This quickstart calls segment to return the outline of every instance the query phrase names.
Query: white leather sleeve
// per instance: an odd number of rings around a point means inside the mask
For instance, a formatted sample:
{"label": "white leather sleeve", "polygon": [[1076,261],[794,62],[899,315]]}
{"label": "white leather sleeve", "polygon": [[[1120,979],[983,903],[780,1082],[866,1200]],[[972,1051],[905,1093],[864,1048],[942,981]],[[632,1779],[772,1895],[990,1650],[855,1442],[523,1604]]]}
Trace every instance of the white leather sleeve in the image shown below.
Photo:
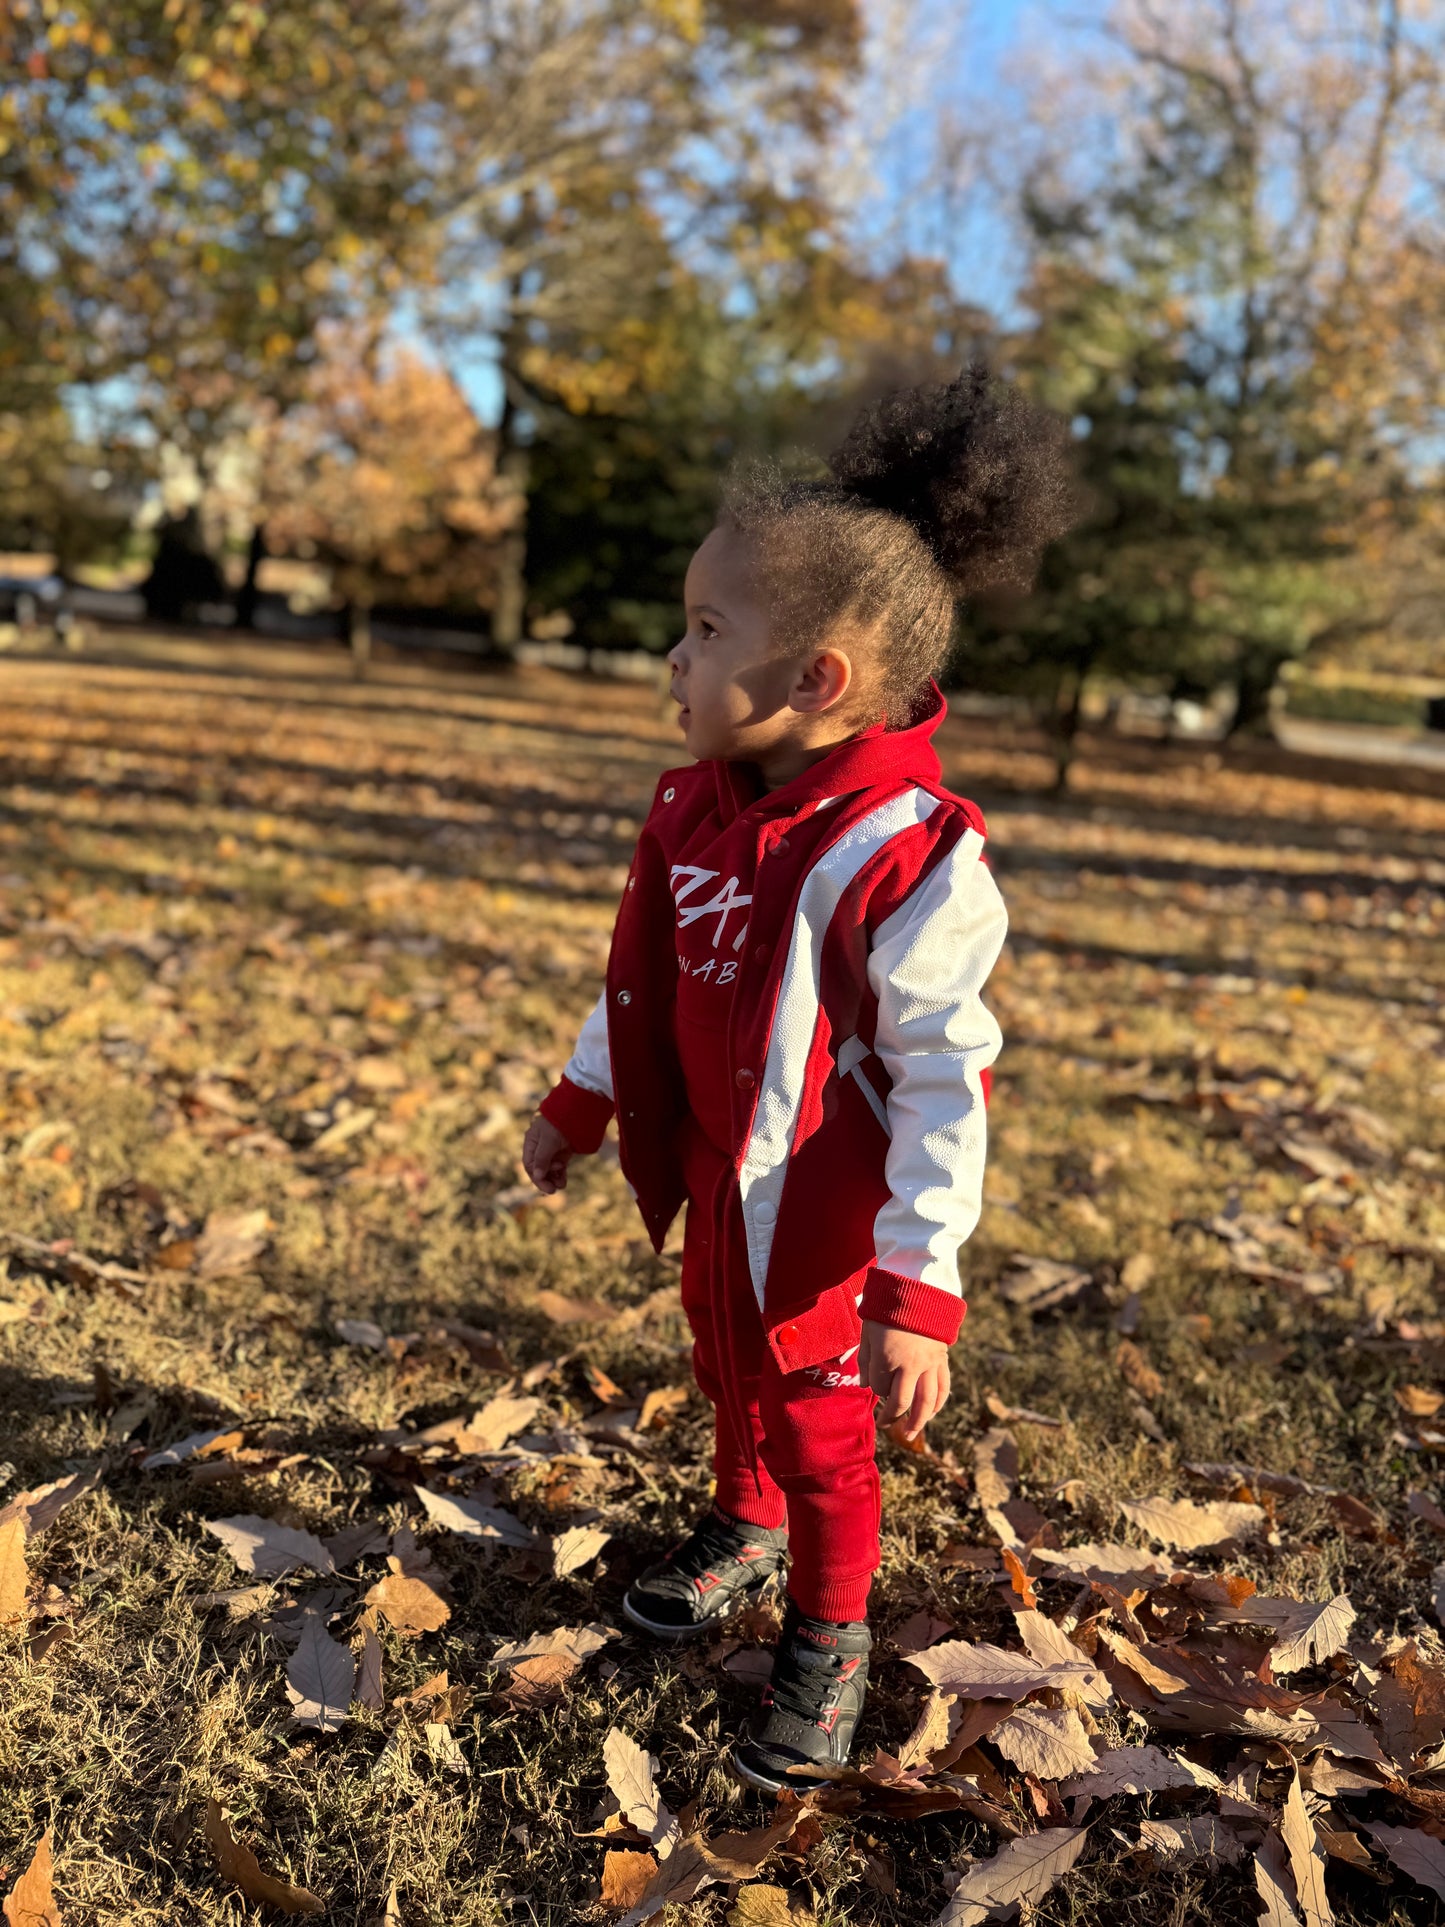
{"label": "white leather sleeve", "polygon": [[981,857],[984,839],[972,828],[875,933],[867,971],[878,1005],[875,1049],[893,1083],[886,1105],[891,1141],[885,1168],[891,1196],[875,1220],[876,1265],[960,1296],[957,1253],[980,1219],[986,1147],[986,1112],[979,1074],[996,1059],[1003,1041],[999,1027],[980,994],[1004,942],[1008,918],[997,885]]}
{"label": "white leather sleeve", "polygon": [[564,1068],[564,1076],[580,1088],[610,1099],[615,1098],[610,1058],[605,989],[585,1021],[579,1034],[573,1054]]}

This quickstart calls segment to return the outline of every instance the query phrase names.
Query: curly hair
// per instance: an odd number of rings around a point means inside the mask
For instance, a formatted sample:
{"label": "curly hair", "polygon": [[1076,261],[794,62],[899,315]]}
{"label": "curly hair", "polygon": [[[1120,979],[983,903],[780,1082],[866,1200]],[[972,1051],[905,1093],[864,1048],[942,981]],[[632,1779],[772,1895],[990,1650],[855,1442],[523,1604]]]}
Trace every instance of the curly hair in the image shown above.
{"label": "curly hair", "polygon": [[789,476],[774,462],[754,462],[734,469],[725,485],[718,524],[735,529],[750,545],[775,629],[789,649],[807,650],[842,626],[867,639],[860,696],[876,717],[905,722],[951,652],[959,601],[989,589],[1030,587],[1044,549],[1076,522],[1080,506],[1067,426],[974,363],[952,382],[897,390],[863,411],[827,463],[829,476],[815,480]]}

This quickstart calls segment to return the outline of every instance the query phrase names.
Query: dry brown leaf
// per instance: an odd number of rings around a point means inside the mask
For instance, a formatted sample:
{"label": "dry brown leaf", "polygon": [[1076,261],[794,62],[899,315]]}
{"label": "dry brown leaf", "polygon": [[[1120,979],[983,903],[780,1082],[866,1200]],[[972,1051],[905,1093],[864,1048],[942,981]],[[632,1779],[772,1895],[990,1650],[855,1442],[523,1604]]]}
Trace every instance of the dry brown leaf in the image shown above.
{"label": "dry brown leaf", "polygon": [[18,1517],[24,1525],[28,1540],[33,1540],[51,1525],[65,1507],[87,1494],[101,1482],[101,1468],[97,1466],[88,1471],[75,1473],[63,1479],[20,1493],[0,1511],[0,1527],[5,1526]]}
{"label": "dry brown leaf", "polygon": [[1101,1625],[1099,1636],[1116,1659],[1150,1687],[1153,1692],[1167,1697],[1186,1691],[1190,1683],[1188,1678],[1162,1667],[1124,1635]]}
{"label": "dry brown leaf", "polygon": [[336,1570],[330,1554],[320,1540],[308,1531],[289,1528],[258,1515],[239,1515],[229,1518],[204,1522],[203,1530],[220,1540],[241,1570],[262,1576],[278,1576],[307,1567],[323,1575]]}
{"label": "dry brown leaf", "polygon": [[629,1736],[613,1726],[604,1740],[603,1756],[609,1787],[626,1817],[655,1846],[677,1835],[677,1820],[661,1801],[656,1789],[650,1756]]}
{"label": "dry brown leaf", "polygon": [[355,1661],[350,1651],[329,1636],[323,1614],[311,1611],[304,1614],[301,1636],[287,1670],[287,1692],[293,1708],[291,1723],[324,1732],[337,1732],[347,1719],[356,1673]]}
{"label": "dry brown leaf", "polygon": [[968,1868],[934,1927],[979,1927],[990,1915],[1005,1908],[1036,1901],[1043,1897],[1076,1862],[1087,1843],[1088,1827],[1047,1829],[1009,1841],[997,1854]]}
{"label": "dry brown leaf", "polygon": [[[1031,1658],[1040,1664],[1074,1666],[1082,1662],[1088,1664],[1088,1657],[1057,1624],[1035,1609],[1016,1612],[1017,1629]],[[1105,1706],[1113,1699],[1112,1689],[1104,1675],[1091,1666],[1089,1672],[1080,1676],[1076,1689],[1092,1705]]]}
{"label": "dry brown leaf", "polygon": [[658,1871],[640,1899],[619,1923],[619,1927],[637,1927],[667,1906],[684,1904],[717,1878],[709,1865],[700,1837],[694,1836],[683,1840],[669,1853],[660,1857]]}
{"label": "dry brown leaf", "polygon": [[1094,1763],[1095,1757],[1079,1715],[1072,1708],[1022,1704],[993,1731],[991,1741],[1017,1769],[1046,1780],[1058,1780],[1087,1771]]}
{"label": "dry brown leaf", "polygon": [[1435,1416],[1445,1404],[1445,1394],[1435,1389],[1412,1385],[1397,1387],[1393,1396],[1404,1412],[1412,1417],[1427,1418]]}
{"label": "dry brown leaf", "polygon": [[493,1664],[512,1667],[525,1660],[541,1657],[566,1657],[577,1666],[619,1634],[595,1621],[586,1626],[578,1628],[559,1628],[549,1632],[531,1635],[524,1640],[501,1643],[492,1655]]}
{"label": "dry brown leaf", "polygon": [[1295,1884],[1297,1904],[1306,1927],[1333,1927],[1334,1915],[1325,1891],[1325,1858],[1317,1840],[1314,1824],[1305,1807],[1297,1770],[1292,1777],[1279,1820],[1280,1834],[1288,1855]]}
{"label": "dry brown leaf", "polygon": [[1427,1887],[1440,1897],[1445,1899],[1445,1843],[1423,1830],[1371,1824],[1364,1829],[1395,1866],[1419,1885]]}
{"label": "dry brown leaf", "polygon": [[417,1485],[416,1494],[432,1521],[463,1536],[490,1540],[513,1547],[529,1549],[538,1545],[538,1536],[506,1510],[488,1506],[474,1500],[458,1498]]}
{"label": "dry brown leaf", "polygon": [[377,1522],[361,1521],[326,1537],[323,1542],[331,1556],[337,1569],[342,1570],[355,1564],[364,1557],[386,1553],[391,1538],[384,1526]]}
{"label": "dry brown leaf", "polygon": [[141,1461],[140,1470],[144,1472],[178,1465],[192,1458],[213,1452],[228,1452],[245,1441],[244,1431],[224,1427],[193,1433],[164,1448],[151,1453]]}
{"label": "dry brown leaf", "polygon": [[1259,1917],[1258,1927],[1300,1927],[1300,1921],[1294,1905],[1295,1892],[1288,1856],[1277,1829],[1270,1829],[1255,1857],[1254,1873],[1257,1892],[1265,1910]]}
{"label": "dry brown leaf", "polygon": [[1142,1348],[1131,1339],[1125,1338],[1118,1343],[1115,1354],[1116,1366],[1130,1387],[1146,1399],[1157,1399],[1163,1393],[1164,1383],[1160,1374],[1150,1363]]}
{"label": "dry brown leaf", "polygon": [[[1324,1661],[1346,1646],[1356,1615],[1347,1595],[1341,1594],[1324,1603],[1298,1602],[1298,1612],[1285,1621],[1275,1621],[1281,1635],[1279,1643],[1270,1650],[1271,1671],[1278,1677]],[[1239,1617],[1249,1620],[1257,1617],[1256,1601],[1250,1600],[1240,1608]]]}
{"label": "dry brown leaf", "polygon": [[9,1927],[61,1927],[61,1918],[53,1893],[52,1836],[48,1829],[38,1843],[30,1862],[4,1900],[2,1913]]}
{"label": "dry brown leaf", "polygon": [[690,1395],[686,1386],[655,1388],[647,1393],[642,1403],[636,1428],[639,1432],[663,1428],[675,1414],[687,1405]]}
{"label": "dry brown leaf", "polygon": [[1091,1274],[1071,1264],[1014,1253],[1010,1260],[1010,1270],[998,1283],[999,1292],[1008,1302],[1027,1309],[1032,1313],[1055,1308],[1078,1297],[1092,1283]]}
{"label": "dry brown leaf", "polygon": [[356,1686],[356,1698],[359,1704],[371,1711],[382,1712],[386,1708],[382,1677],[383,1659],[382,1647],[372,1624],[363,1626],[363,1645]]}
{"label": "dry brown leaf", "polygon": [[542,1289],[536,1295],[536,1303],[545,1316],[554,1323],[564,1325],[588,1322],[606,1322],[614,1316],[612,1307],[600,1301],[575,1299],[550,1289]]}
{"label": "dry brown leaf", "polygon": [[1092,1768],[1069,1780],[1060,1790],[1066,1797],[1084,1795],[1105,1800],[1119,1794],[1134,1794],[1194,1787],[1216,1787],[1220,1784],[1217,1775],[1184,1759],[1176,1760],[1154,1745],[1113,1748],[1100,1755]]}
{"label": "dry brown leaf", "polygon": [[1234,1864],[1243,1858],[1245,1847],[1240,1835],[1218,1815],[1202,1814],[1173,1821],[1145,1819],[1140,1822],[1140,1844],[1164,1860],[1188,1863],[1202,1859],[1214,1865]]}
{"label": "dry brown leaf", "polygon": [[761,1826],[743,1832],[727,1831],[703,1843],[710,1863],[722,1878],[747,1880],[752,1878],[775,1850],[792,1839],[810,1810],[806,1801],[786,1793],[779,1798],[775,1819]]}
{"label": "dry brown leaf", "polygon": [[906,1657],[906,1663],[924,1674],[940,1691],[969,1699],[1007,1699],[1017,1702],[1046,1687],[1061,1688],[1075,1685],[1095,1669],[1081,1652],[1076,1663],[1042,1665],[1027,1655],[1010,1652],[983,1642],[953,1640]]}
{"label": "dry brown leaf", "polygon": [[29,1589],[29,1572],[25,1556],[26,1528],[23,1518],[18,1516],[0,1527],[0,1624],[13,1623],[26,1615]]}
{"label": "dry brown leaf", "polygon": [[579,1570],[595,1558],[610,1540],[611,1534],[595,1526],[576,1526],[567,1529],[553,1541],[553,1576],[561,1578]]}
{"label": "dry brown leaf", "polygon": [[1019,1457],[1017,1443],[1012,1434],[1004,1428],[996,1427],[984,1433],[974,1444],[972,1450],[975,1489],[981,1505],[986,1508],[1000,1507],[1013,1495],[1019,1473]]}
{"label": "dry brown leaf", "polygon": [[1258,1537],[1266,1520],[1262,1507],[1223,1501],[1200,1504],[1187,1500],[1170,1501],[1162,1496],[1123,1504],[1120,1508],[1129,1521],[1151,1538],[1181,1550],[1209,1550],[1230,1541]]}
{"label": "dry brown leaf", "polygon": [[1034,1556],[1082,1579],[1100,1579],[1121,1587],[1158,1585],[1168,1580],[1172,1570],[1171,1564],[1142,1549],[1115,1542],[1088,1542],[1063,1550],[1055,1550],[1041,1546],[1034,1548]]}
{"label": "dry brown leaf", "polygon": [[413,1634],[439,1630],[451,1617],[451,1607],[430,1584],[418,1577],[391,1573],[371,1587],[365,1596],[364,1603],[377,1609],[398,1632]]}
{"label": "dry brown leaf", "polygon": [[1064,1420],[1044,1414],[1030,1408],[1009,1406],[995,1393],[991,1391],[985,1395],[984,1403],[989,1412],[1004,1425],[1027,1423],[1055,1429],[1062,1428]]}
{"label": "dry brown leaf", "polygon": [[213,1799],[208,1801],[205,1831],[222,1877],[240,1888],[249,1900],[274,1907],[287,1915],[316,1914],[326,1912],[326,1904],[308,1891],[264,1872],[253,1853],[235,1840],[219,1803]]}
{"label": "dry brown leaf", "polygon": [[935,1689],[930,1694],[913,1730],[903,1744],[898,1755],[899,1764],[905,1771],[920,1766],[943,1748],[949,1739],[950,1710],[956,1703],[955,1696],[941,1694]]}
{"label": "dry brown leaf", "polygon": [[196,1246],[195,1263],[198,1276],[204,1281],[245,1272],[265,1248],[271,1227],[271,1220],[265,1208],[216,1211],[209,1214]]}
{"label": "dry brown leaf", "polygon": [[1024,1608],[1030,1610],[1035,1609],[1038,1603],[1036,1594],[1023,1562],[1011,1546],[1004,1545],[1001,1550],[1001,1556],[1005,1570],[1008,1574],[1012,1591],[1016,1594]]}
{"label": "dry brown leaf", "polygon": [[567,1685],[578,1670],[578,1662],[564,1654],[545,1654],[519,1661],[509,1669],[507,1681],[497,1697],[515,1711],[525,1711],[555,1704],[564,1696]]}
{"label": "dry brown leaf", "polygon": [[1409,1491],[1407,1502],[1409,1510],[1437,1531],[1445,1532],[1445,1511],[1426,1493],[1417,1489]]}
{"label": "dry brown leaf", "polygon": [[806,1927],[815,1919],[812,1910],[805,1907],[794,1912],[788,1891],[772,1885],[749,1885],[742,1888],[726,1917],[729,1927]]}
{"label": "dry brown leaf", "polygon": [[604,1858],[601,1887],[602,1905],[615,1910],[622,1910],[635,1906],[657,1873],[657,1862],[652,1853],[610,1848]]}
{"label": "dry brown leaf", "polygon": [[527,1428],[542,1408],[542,1400],[532,1396],[518,1398],[499,1395],[475,1412],[470,1421],[454,1435],[454,1444],[461,1455],[495,1452],[514,1436]]}

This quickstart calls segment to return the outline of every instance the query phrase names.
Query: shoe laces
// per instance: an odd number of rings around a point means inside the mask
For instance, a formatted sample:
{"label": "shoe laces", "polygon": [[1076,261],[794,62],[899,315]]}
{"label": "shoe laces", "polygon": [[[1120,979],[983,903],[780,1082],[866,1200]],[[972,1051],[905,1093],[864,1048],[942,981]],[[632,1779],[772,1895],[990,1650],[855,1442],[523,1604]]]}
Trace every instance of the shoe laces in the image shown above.
{"label": "shoe laces", "polygon": [[672,1570],[683,1578],[696,1578],[723,1562],[736,1559],[741,1550],[751,1542],[747,1528],[742,1525],[730,1525],[709,1512],[672,1556],[670,1563]]}

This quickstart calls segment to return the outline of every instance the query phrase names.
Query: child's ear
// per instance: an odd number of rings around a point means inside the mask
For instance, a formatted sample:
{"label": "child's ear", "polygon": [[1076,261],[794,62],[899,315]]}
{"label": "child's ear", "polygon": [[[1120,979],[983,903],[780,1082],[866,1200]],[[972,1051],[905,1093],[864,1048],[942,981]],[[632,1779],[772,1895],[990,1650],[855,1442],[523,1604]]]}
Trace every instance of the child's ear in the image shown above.
{"label": "child's ear", "polygon": [[789,694],[789,705],[794,711],[805,714],[820,713],[835,706],[850,688],[854,676],[850,656],[842,649],[831,647],[821,651],[803,664],[796,676]]}

